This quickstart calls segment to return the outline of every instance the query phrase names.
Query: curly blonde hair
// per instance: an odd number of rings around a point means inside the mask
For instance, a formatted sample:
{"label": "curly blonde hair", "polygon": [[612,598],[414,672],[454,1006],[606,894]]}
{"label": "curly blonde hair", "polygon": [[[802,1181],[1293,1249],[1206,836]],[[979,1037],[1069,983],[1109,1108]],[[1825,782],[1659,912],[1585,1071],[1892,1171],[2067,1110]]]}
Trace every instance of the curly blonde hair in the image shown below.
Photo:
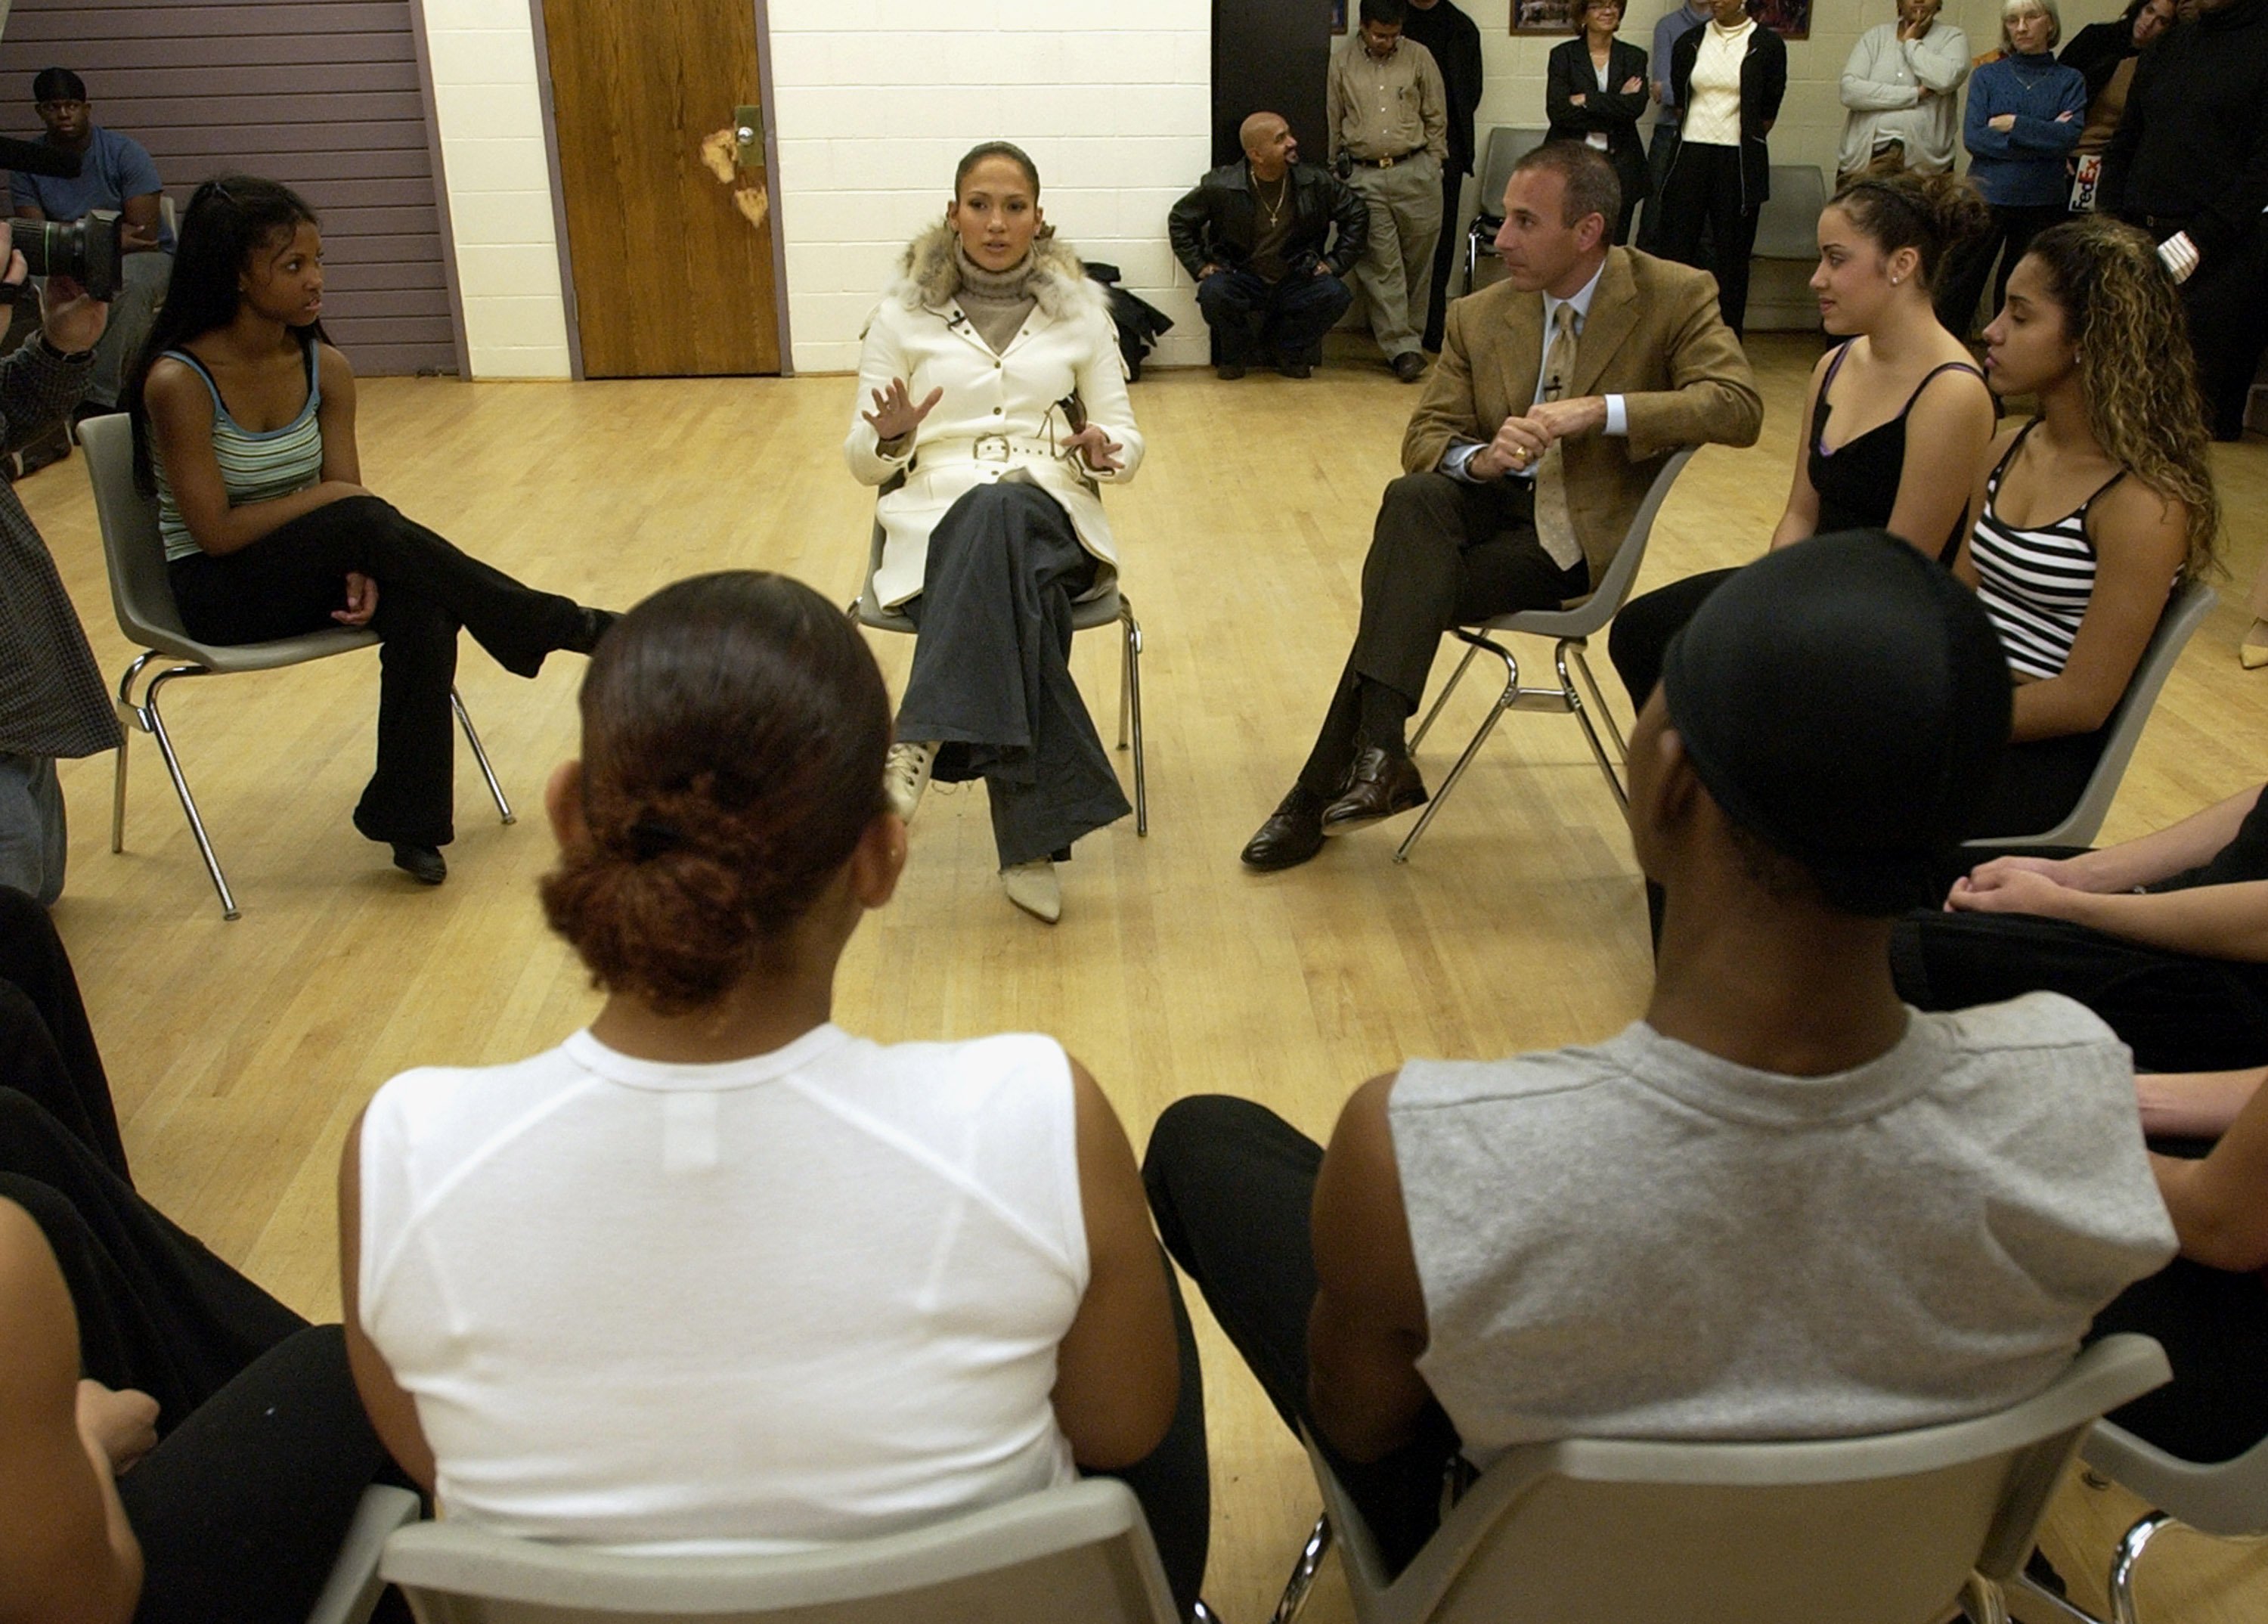
{"label": "curly blonde hair", "polygon": [[2100,216],[2058,225],[2033,240],[2026,254],[2044,271],[2075,348],[2089,428],[2105,452],[2160,497],[2183,504],[2187,520],[2186,579],[2220,573],[2220,509],[2209,462],[2209,435],[2183,306],[2148,236],[2131,225]]}

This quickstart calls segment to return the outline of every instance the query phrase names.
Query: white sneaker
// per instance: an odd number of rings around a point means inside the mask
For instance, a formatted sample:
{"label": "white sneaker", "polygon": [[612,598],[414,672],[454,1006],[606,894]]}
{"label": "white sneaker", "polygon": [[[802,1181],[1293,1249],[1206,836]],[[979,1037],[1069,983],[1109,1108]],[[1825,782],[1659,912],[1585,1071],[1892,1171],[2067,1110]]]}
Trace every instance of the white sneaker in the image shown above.
{"label": "white sneaker", "polygon": [[1053,860],[1044,858],[1001,869],[1000,877],[1009,899],[1020,909],[1048,924],[1057,923],[1062,910],[1062,891]]}
{"label": "white sneaker", "polygon": [[938,742],[899,742],[892,745],[886,760],[884,786],[889,804],[904,823],[910,823],[930,780],[939,746]]}

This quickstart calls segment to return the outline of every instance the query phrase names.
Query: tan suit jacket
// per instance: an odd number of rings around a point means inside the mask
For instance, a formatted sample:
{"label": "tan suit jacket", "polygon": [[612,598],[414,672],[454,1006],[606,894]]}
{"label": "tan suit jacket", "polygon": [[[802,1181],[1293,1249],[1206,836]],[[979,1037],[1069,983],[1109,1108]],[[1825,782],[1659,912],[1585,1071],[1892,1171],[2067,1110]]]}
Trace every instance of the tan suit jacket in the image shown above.
{"label": "tan suit jacket", "polygon": [[[1680,447],[1701,443],[1752,446],[1760,433],[1763,405],[1740,343],[1720,320],[1715,279],[1702,271],[1620,247],[1610,248],[1580,336],[1567,398],[1618,394],[1625,397],[1627,435],[1591,434],[1565,442],[1564,459],[1570,516],[1595,582],[1615,557],[1663,458]],[[1402,457],[1407,472],[1433,471],[1453,445],[1491,440],[1505,419],[1525,414],[1534,403],[1544,343],[1543,295],[1502,282],[1447,306],[1444,348],[1406,432]]]}

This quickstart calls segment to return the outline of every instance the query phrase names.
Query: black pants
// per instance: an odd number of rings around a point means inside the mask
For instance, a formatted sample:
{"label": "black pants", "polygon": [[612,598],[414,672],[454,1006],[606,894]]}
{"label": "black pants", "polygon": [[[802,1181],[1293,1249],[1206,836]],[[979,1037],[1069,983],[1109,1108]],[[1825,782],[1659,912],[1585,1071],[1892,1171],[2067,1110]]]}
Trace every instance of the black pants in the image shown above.
{"label": "black pants", "polygon": [[1919,912],[1902,919],[1892,935],[1891,963],[1900,997],[1921,1009],[1950,1010],[1999,1001],[2036,990],[2064,993],[2094,1011],[2129,1045],[2141,1071],[2234,1070],[2268,1062],[2268,966],[2198,957],[2139,945],[2071,922],[2025,915]]}
{"label": "black pants", "polygon": [[[1322,1149],[1256,1103],[1220,1096],[1196,1096],[1177,1101],[1158,1119],[1142,1169],[1152,1213],[1168,1251],[1197,1283],[1206,1303],[1289,1428],[1308,1429],[1307,1326],[1316,1288],[1308,1220]],[[1324,1453],[1376,1537],[1389,1569],[1399,1571],[1438,1527],[1444,1480],[1461,1443],[1445,1412],[1429,1402],[1414,1440],[1377,1462],[1356,1464],[1317,1436]]]}
{"label": "black pants", "polygon": [[141,1624],[298,1624],[320,1591],[364,1487],[387,1466],[387,1457],[363,1414],[337,1326],[311,1327],[140,1200],[98,1156],[22,1095],[0,1088],[0,1197],[21,1205],[40,1226],[65,1277],[78,1322],[83,1373],[112,1387],[146,1391],[159,1402],[159,1445],[118,1479],[119,1493],[145,1557]]}
{"label": "black pants", "polygon": [[1333,796],[1342,788],[1356,752],[1359,679],[1368,678],[1397,690],[1416,709],[1443,635],[1449,627],[1522,609],[1556,608],[1590,587],[1586,562],[1564,571],[1545,554],[1533,530],[1531,491],[1527,482],[1509,479],[1476,485],[1431,472],[1400,476],[1388,484],[1364,567],[1361,616],[1357,639],[1300,782],[1316,795]]}
{"label": "black pants", "polygon": [[1295,270],[1272,284],[1249,270],[1223,269],[1204,279],[1197,288],[1200,310],[1218,340],[1218,359],[1221,364],[1243,365],[1253,358],[1256,317],[1259,349],[1272,360],[1289,363],[1308,361],[1322,337],[1350,306],[1353,294],[1344,281],[1335,276]]}
{"label": "black pants", "polygon": [[1682,142],[1655,204],[1661,212],[1660,251],[1664,256],[1712,272],[1719,284],[1721,318],[1736,336],[1743,333],[1751,255],[1757,227],[1758,207],[1746,204],[1739,147]]}
{"label": "black pants", "polygon": [[[2198,269],[2181,287],[2209,422],[2217,439],[2232,441],[2241,436],[2251,387],[2268,340],[2268,302],[2262,292],[2268,284],[2268,221],[2257,219],[2244,237],[2200,259]],[[2169,222],[2155,233],[2161,240],[2175,233]]]}
{"label": "black pants", "polygon": [[1178,1403],[1165,1438],[1141,1461],[1123,1469],[1082,1474],[1116,1479],[1129,1487],[1141,1504],[1181,1617],[1188,1618],[1198,1598],[1209,1554],[1211,1502],[1201,1364],[1179,1281],[1170,1263],[1162,1257],[1174,1314],[1180,1384]]}
{"label": "black pants", "polygon": [[[1420,346],[1428,352],[1439,353],[1444,343],[1447,289],[1454,262],[1462,252],[1469,235],[1459,229],[1462,188],[1471,171],[1460,168],[1454,159],[1443,166],[1441,222],[1432,270],[1425,326]],[[1480,212],[1493,215],[1501,204],[1501,199],[1478,198]]]}
{"label": "black pants", "polygon": [[1653,122],[1648,137],[1647,162],[1650,185],[1634,246],[1642,251],[1659,255],[1662,255],[1662,191],[1679,145],[1679,129],[1675,122],[1665,118]]}
{"label": "black pants", "polygon": [[106,1170],[130,1186],[130,1177],[107,1081],[70,961],[46,910],[22,891],[0,886],[0,1086],[24,1094],[93,1153]]}
{"label": "black pants", "polygon": [[333,625],[332,611],[343,606],[343,578],[350,571],[367,574],[379,584],[379,604],[371,627],[383,639],[376,768],[354,816],[357,828],[374,840],[438,846],[453,838],[451,698],[460,625],[509,671],[532,678],[549,653],[569,645],[584,631],[582,612],[570,598],[535,591],[461,551],[373,496],[327,504],[225,557],[199,553],[171,562],[169,574],[185,628],[201,641],[236,645],[297,635]]}
{"label": "black pants", "polygon": [[1992,226],[1982,235],[1955,248],[1940,270],[1933,299],[1940,323],[1957,337],[1968,337],[1989,277],[1993,290],[1990,312],[1996,313],[2004,300],[2008,277],[2038,233],[2070,218],[2066,203],[2043,205],[1992,205]]}
{"label": "black pants", "polygon": [[944,742],[932,773],[941,782],[983,779],[1002,867],[1066,853],[1074,840],[1124,816],[1131,810],[1068,668],[1074,597],[1094,584],[1099,562],[1082,550],[1064,510],[1045,491],[1025,483],[979,485],[953,504],[931,534],[922,593],[902,607],[920,630],[897,723],[900,740]]}
{"label": "black pants", "polygon": [[2268,1285],[2256,1273],[2232,1273],[2177,1257],[2160,1273],[2132,1284],[2096,1317],[2088,1340],[2123,1332],[2145,1333],[2160,1340],[2173,1369],[2173,1381],[2111,1412],[2107,1419],[2184,1460],[2208,1463],[2229,1460],[2268,1437]]}

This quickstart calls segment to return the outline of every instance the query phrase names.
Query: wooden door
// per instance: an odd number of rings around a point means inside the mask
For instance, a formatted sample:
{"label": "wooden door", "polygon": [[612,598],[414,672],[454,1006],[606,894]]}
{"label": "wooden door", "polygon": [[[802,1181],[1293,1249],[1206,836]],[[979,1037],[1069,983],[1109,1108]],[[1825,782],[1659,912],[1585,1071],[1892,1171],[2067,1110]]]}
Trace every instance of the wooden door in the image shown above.
{"label": "wooden door", "polygon": [[622,4],[617,0],[544,0],[544,16],[584,371],[590,378],[773,373],[780,371],[768,178],[764,163],[754,0],[667,0],[667,4]]}

